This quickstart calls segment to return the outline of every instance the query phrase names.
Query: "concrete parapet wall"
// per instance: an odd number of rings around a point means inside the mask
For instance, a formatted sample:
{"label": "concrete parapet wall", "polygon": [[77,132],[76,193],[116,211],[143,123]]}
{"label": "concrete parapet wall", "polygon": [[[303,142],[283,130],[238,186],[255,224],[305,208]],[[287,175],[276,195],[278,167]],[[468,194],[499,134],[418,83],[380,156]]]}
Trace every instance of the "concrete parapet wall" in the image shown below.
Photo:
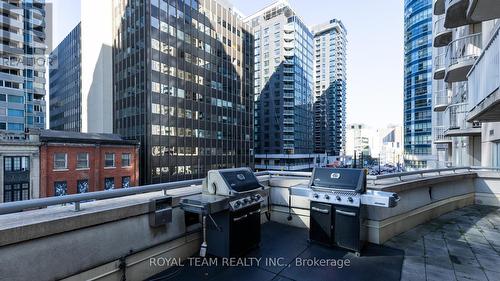
{"label": "concrete parapet wall", "polygon": [[[191,229],[186,229],[183,210],[178,207],[179,196],[174,196],[173,221],[164,227],[151,228],[149,224],[149,199],[164,195],[160,192],[99,201],[82,204],[83,211],[75,212],[72,206],[57,207],[0,216],[0,268],[7,270],[8,275],[0,274],[0,280],[59,280],[76,275],[82,277],[73,280],[121,280],[120,258],[126,265],[128,280],[140,280],[166,268],[148,268],[148,262],[144,255],[147,251],[151,257],[173,254],[161,252],[169,245],[174,248],[176,257],[184,257],[191,256],[199,245],[199,225],[190,226]],[[190,193],[199,192],[199,188],[193,188]],[[139,278],[130,278],[130,276],[142,276]]]}
{"label": "concrete parapet wall", "polygon": [[[0,216],[0,280],[53,280],[57,279],[78,280],[120,280],[124,274],[128,280],[141,280],[166,269],[166,267],[151,266],[150,259],[159,257],[183,259],[196,253],[201,242],[199,224],[192,225],[186,230],[184,213],[177,204],[182,196],[200,192],[200,186],[168,191],[173,197],[173,222],[164,227],[150,228],[148,218],[149,211],[148,204],[151,198],[162,196],[162,192],[149,193],[107,200],[83,203],[81,212],[75,212],[73,206],[55,206],[44,209]],[[379,244],[398,234],[445,213],[474,203],[500,206],[500,173],[488,172],[467,172],[458,174],[437,175],[424,178],[412,178],[403,182],[395,181],[382,185],[368,186],[375,189],[398,192],[401,198],[398,206],[392,209],[372,207],[366,207],[367,218],[364,225],[367,229],[368,241]],[[263,184],[270,187],[271,220],[281,223],[305,228],[309,227],[309,200],[303,197],[289,196],[289,187],[299,184],[309,184],[309,178],[278,176],[273,176],[269,180],[265,177],[259,177]],[[262,222],[266,222],[266,217],[263,213]],[[267,211],[267,206],[263,206],[263,211]]]}

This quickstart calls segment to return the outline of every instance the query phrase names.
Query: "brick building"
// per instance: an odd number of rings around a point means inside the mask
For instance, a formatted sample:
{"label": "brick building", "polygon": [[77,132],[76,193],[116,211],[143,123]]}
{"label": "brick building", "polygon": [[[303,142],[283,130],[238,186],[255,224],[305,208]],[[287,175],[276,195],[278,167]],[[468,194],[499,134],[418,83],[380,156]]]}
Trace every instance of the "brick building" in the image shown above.
{"label": "brick building", "polygon": [[139,142],[126,140],[117,135],[107,134],[84,133],[61,131],[45,130],[40,133],[40,197],[47,197],[106,190],[117,188],[136,186],[139,181],[139,171],[138,167],[139,159]]}

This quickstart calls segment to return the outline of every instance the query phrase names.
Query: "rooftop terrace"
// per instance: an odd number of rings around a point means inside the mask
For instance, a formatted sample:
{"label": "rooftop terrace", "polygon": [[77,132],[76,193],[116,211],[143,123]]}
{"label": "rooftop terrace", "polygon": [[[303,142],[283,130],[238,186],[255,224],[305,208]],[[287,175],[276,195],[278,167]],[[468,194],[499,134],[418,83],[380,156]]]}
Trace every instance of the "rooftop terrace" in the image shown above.
{"label": "rooftop terrace", "polygon": [[[259,179],[270,191],[270,222],[266,217],[267,205],[262,208],[263,233],[261,247],[250,253],[248,257],[281,258],[279,265],[271,266],[263,264],[247,266],[191,266],[179,267],[154,264],[161,259],[175,259],[185,264],[197,254],[201,243],[199,222],[187,223],[183,210],[179,206],[179,200],[182,196],[199,193],[201,181],[198,180],[33,200],[26,202],[0,204],[0,280],[52,280],[56,279],[75,280],[168,280],[397,280],[500,280],[497,266],[500,262],[500,232],[498,228],[500,217],[500,172],[494,169],[476,168],[457,168],[374,177],[370,178],[368,188],[396,192],[402,197],[398,206],[392,209],[368,207],[365,224],[368,243],[360,258],[340,249],[327,248],[307,242],[309,219],[309,203],[307,199],[289,195],[289,187],[309,180],[309,173],[265,172],[257,174]],[[173,197],[172,222],[163,227],[155,228],[149,226],[149,200],[165,194]],[[309,267],[295,264],[297,259],[317,257],[351,262],[341,267],[330,264]],[[40,206],[50,207],[16,213],[11,212]]]}

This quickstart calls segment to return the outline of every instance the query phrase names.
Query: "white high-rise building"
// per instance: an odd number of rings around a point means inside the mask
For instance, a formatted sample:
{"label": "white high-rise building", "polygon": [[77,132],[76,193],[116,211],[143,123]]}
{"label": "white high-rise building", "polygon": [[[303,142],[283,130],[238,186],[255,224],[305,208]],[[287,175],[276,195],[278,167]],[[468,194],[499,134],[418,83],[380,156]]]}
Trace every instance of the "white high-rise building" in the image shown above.
{"label": "white high-rise building", "polygon": [[255,157],[256,169],[301,170],[306,170],[314,167],[317,160],[314,154],[313,133],[313,112],[312,108],[313,100],[313,34],[303,22],[300,17],[285,0],[280,0],[266,7],[245,19],[250,26],[254,36],[255,48],[254,64],[255,82]]}
{"label": "white high-rise building", "polygon": [[346,59],[347,31],[341,20],[333,19],[327,23],[321,24],[313,27],[315,52],[314,57],[314,149],[315,153],[326,153],[329,155],[342,155],[345,153],[346,129]]}
{"label": "white high-rise building", "polygon": [[24,137],[24,133],[30,129],[44,129],[46,122],[45,86],[46,82],[46,51],[47,47],[46,38],[46,5],[44,0],[38,1],[0,1],[0,8],[1,15],[0,20],[1,29],[0,34],[0,52],[2,59],[0,66],[0,132],[12,134],[12,138]]}
{"label": "white high-rise building", "polygon": [[434,19],[433,39],[434,53],[433,61],[434,91],[433,109],[434,113],[433,152],[438,158],[439,166],[500,166],[499,144],[500,138],[500,125],[495,122],[500,122],[500,108],[496,105],[500,102],[498,91],[500,84],[500,40],[499,36],[500,20],[500,6],[497,1],[489,0],[477,0],[470,6],[466,0],[450,1],[436,0],[433,7]]}

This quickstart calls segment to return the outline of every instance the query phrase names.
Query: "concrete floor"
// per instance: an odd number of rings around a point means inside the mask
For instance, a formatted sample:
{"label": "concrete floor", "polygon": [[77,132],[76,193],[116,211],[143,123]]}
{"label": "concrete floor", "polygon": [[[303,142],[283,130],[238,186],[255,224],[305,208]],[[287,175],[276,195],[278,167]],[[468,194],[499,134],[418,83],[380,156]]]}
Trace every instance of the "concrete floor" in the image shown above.
{"label": "concrete floor", "polygon": [[495,281],[500,280],[500,208],[485,206],[474,205],[451,212],[429,222],[397,236],[390,240],[384,245],[404,250],[405,254],[401,277],[402,281],[415,280],[437,280],[441,281],[452,280],[484,280]]}

